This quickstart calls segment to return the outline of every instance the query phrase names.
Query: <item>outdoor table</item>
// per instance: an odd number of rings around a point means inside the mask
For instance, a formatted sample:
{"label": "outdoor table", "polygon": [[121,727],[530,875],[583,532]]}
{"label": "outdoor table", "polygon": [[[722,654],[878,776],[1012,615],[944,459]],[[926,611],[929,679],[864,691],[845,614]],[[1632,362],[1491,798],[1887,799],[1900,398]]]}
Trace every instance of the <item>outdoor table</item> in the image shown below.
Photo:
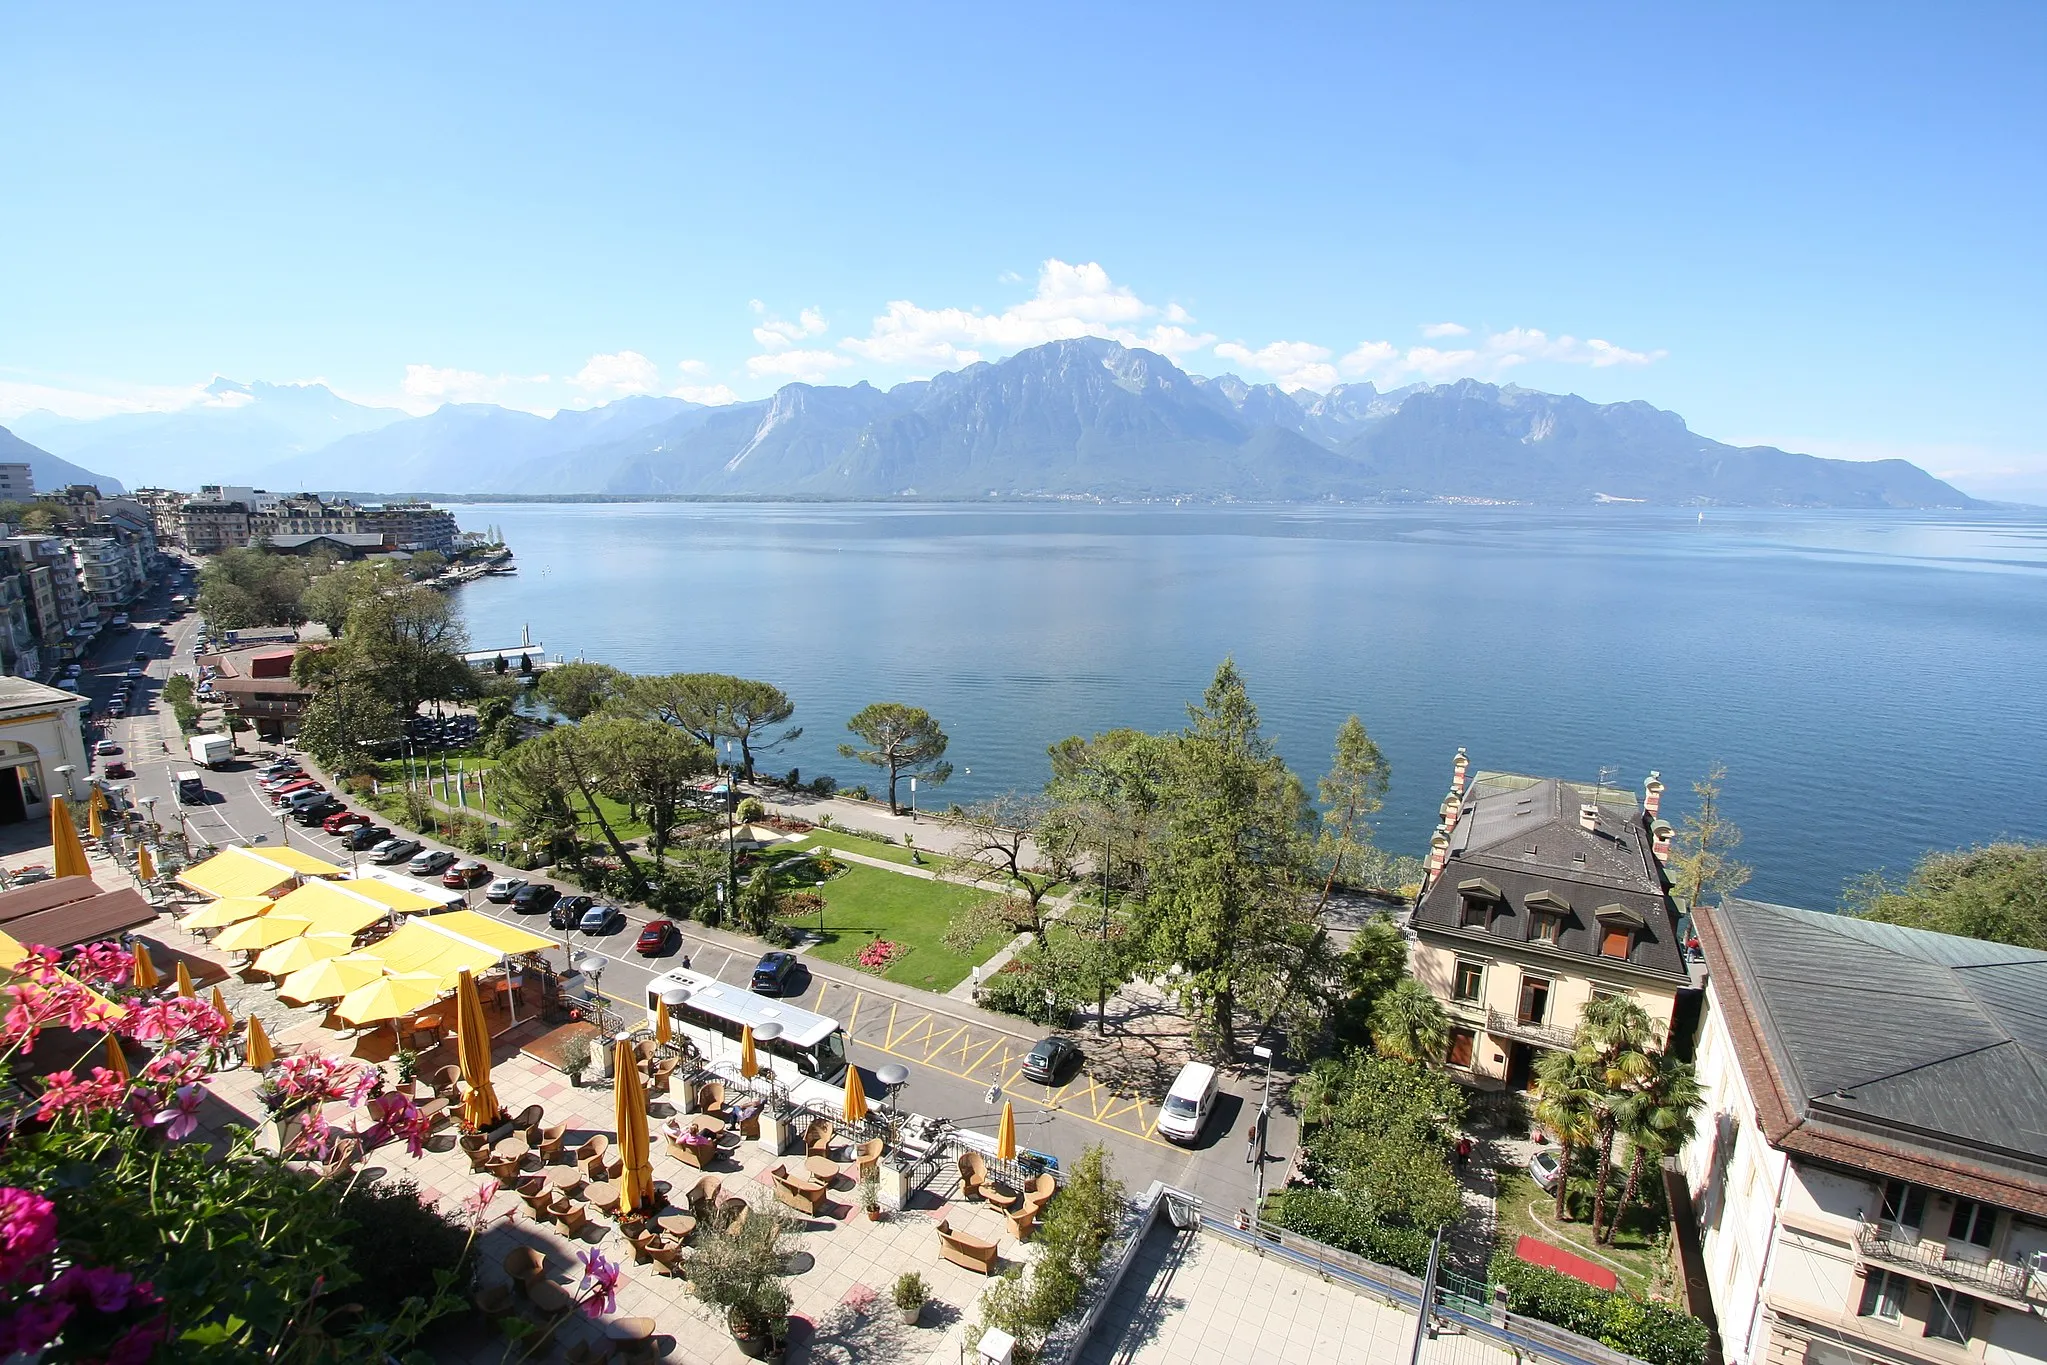
{"label": "outdoor table", "polygon": [[805,1161],[806,1168],[813,1178],[828,1186],[834,1182],[841,1172],[839,1163],[827,1157],[817,1156],[808,1156]]}
{"label": "outdoor table", "polygon": [[991,1207],[1007,1212],[1013,1210],[1021,1200],[1020,1195],[1003,1191],[985,1183],[980,1188],[980,1198]]}
{"label": "outdoor table", "polygon": [[678,1240],[686,1239],[693,1231],[696,1225],[696,1220],[693,1216],[682,1213],[674,1213],[661,1215],[657,1220],[657,1225],[663,1233]]}
{"label": "outdoor table", "polygon": [[619,1191],[615,1184],[608,1182],[596,1182],[588,1185],[584,1193],[586,1201],[597,1207],[608,1211],[614,1209],[619,1198]]}
{"label": "outdoor table", "polygon": [[573,1295],[562,1286],[548,1280],[536,1280],[528,1286],[528,1297],[544,1313],[556,1313],[566,1310],[576,1302]]}
{"label": "outdoor table", "polygon": [[627,1342],[644,1340],[652,1335],[656,1328],[655,1320],[647,1317],[615,1318],[605,1326],[606,1334],[613,1340]]}
{"label": "outdoor table", "polygon": [[583,1183],[584,1178],[580,1169],[574,1166],[550,1168],[547,1172],[547,1179],[559,1193],[567,1194]]}
{"label": "outdoor table", "polygon": [[724,1120],[705,1113],[693,1113],[683,1116],[681,1127],[686,1131],[693,1125],[713,1137],[720,1136],[725,1132],[727,1126]]}
{"label": "outdoor table", "polygon": [[530,1146],[523,1137],[515,1135],[504,1139],[495,1144],[492,1149],[493,1156],[506,1160],[521,1160],[530,1152]]}

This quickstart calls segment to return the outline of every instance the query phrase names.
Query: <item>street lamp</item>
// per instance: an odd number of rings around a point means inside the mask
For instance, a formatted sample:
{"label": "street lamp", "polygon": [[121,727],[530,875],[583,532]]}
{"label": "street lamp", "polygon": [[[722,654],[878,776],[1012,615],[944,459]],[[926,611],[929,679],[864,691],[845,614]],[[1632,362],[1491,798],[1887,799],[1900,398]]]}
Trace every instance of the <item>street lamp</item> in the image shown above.
{"label": "street lamp", "polygon": [[896,1094],[909,1078],[910,1073],[907,1067],[899,1063],[891,1062],[878,1068],[876,1072],[877,1081],[883,1086],[886,1099],[893,1113],[899,1118],[900,1110],[895,1101]]}
{"label": "street lamp", "polygon": [[[769,1020],[753,1027],[755,1043],[764,1048],[783,1035],[784,1027],[779,1021]],[[781,1109],[774,1067],[764,1061],[760,1066],[761,1072],[767,1077],[770,1089],[770,1103],[778,1115]]]}
{"label": "street lamp", "polygon": [[285,847],[289,849],[290,843],[288,830],[289,810],[280,810],[277,814],[280,827],[280,835]]}
{"label": "street lamp", "polygon": [[52,770],[55,774],[63,778],[67,796],[71,800],[75,802],[77,797],[73,778],[76,770],[74,765],[58,765]]}
{"label": "street lamp", "polygon": [[157,826],[154,811],[158,798],[146,795],[138,797],[138,802],[143,808],[145,812],[145,817],[151,828],[151,837],[153,842],[161,834],[160,827]]}
{"label": "street lamp", "polygon": [[1262,1201],[1265,1167],[1265,1147],[1269,1125],[1271,1072],[1274,1056],[1272,1048],[1257,1044],[1252,1050],[1253,1058],[1265,1061],[1266,1069],[1261,1105],[1256,1119],[1251,1147],[1246,1160],[1256,1161],[1257,1169],[1257,1198],[1253,1208],[1262,1208]]}

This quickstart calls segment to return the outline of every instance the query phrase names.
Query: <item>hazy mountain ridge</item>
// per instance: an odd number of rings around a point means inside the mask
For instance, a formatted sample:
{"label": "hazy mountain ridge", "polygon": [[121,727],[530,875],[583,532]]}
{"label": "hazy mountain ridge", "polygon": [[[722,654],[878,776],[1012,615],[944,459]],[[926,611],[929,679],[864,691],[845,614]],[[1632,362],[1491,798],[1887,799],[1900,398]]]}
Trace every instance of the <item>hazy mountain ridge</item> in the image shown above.
{"label": "hazy mountain ridge", "polygon": [[94,484],[105,494],[118,494],[126,491],[119,480],[94,473],[24,440],[5,427],[0,427],[0,463],[28,463],[34,486],[39,491],[51,491],[73,484]]}
{"label": "hazy mountain ridge", "polygon": [[[289,488],[383,488],[390,493],[647,494],[865,499],[1066,496],[1282,501],[1451,498],[1576,505],[1604,497],[1660,503],[1864,507],[1970,507],[1973,501],[1906,461],[1857,463],[1719,443],[1690,431],[1680,416],[1640,401],[1611,404],[1470,380],[1382,392],[1368,382],[1294,393],[1227,375],[1196,378],[1160,355],[1098,339],[1059,341],[888,389],[788,384],[769,398],[710,409],[675,398],[639,397],[546,418],[487,405],[449,405],[418,419],[362,407],[325,418],[359,427],[319,448],[298,447],[243,470],[209,469],[202,478]],[[284,425],[260,413],[279,386],[238,386],[251,400],[201,421],[218,426],[245,411],[244,432]],[[180,425],[126,423],[146,448]],[[291,401],[320,406],[302,387]],[[67,437],[103,424],[68,424]]]}

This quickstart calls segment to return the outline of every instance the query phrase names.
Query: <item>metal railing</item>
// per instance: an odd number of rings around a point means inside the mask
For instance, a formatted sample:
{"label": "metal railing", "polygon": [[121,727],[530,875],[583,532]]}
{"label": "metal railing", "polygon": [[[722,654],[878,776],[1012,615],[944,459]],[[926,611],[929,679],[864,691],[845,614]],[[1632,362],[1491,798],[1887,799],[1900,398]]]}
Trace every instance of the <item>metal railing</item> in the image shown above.
{"label": "metal railing", "polygon": [[1900,1230],[1863,1220],[1858,1227],[1857,1248],[1865,1258],[1962,1287],[1985,1292],[2030,1305],[2047,1306],[2047,1275],[2021,1264],[1992,1258],[1979,1262],[1948,1257],[1945,1243],[1908,1240]]}
{"label": "metal railing", "polygon": [[1175,1227],[1194,1230],[1208,1222],[1198,1197],[1156,1181],[1136,1200],[1137,1215],[1114,1258],[1103,1265],[1089,1291],[1089,1300],[1079,1319],[1069,1328],[1062,1326],[1038,1358],[1046,1365],[1065,1365],[1080,1358],[1102,1314],[1108,1309],[1149,1232],[1161,1215],[1169,1216]]}
{"label": "metal railing", "polygon": [[1556,1048],[1567,1049],[1575,1046],[1575,1035],[1573,1030],[1535,1022],[1521,1020],[1516,1016],[1494,1009],[1487,1009],[1486,1031],[1490,1034],[1524,1040]]}

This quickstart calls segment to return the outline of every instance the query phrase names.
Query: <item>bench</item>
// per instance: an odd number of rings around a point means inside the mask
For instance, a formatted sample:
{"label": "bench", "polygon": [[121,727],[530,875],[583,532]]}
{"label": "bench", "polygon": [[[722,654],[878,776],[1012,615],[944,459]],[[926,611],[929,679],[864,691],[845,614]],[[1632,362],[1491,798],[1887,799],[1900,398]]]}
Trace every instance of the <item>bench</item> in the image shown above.
{"label": "bench", "polygon": [[951,1231],[948,1220],[941,1220],[936,1229],[944,1258],[983,1275],[993,1275],[997,1254],[997,1244]]}

